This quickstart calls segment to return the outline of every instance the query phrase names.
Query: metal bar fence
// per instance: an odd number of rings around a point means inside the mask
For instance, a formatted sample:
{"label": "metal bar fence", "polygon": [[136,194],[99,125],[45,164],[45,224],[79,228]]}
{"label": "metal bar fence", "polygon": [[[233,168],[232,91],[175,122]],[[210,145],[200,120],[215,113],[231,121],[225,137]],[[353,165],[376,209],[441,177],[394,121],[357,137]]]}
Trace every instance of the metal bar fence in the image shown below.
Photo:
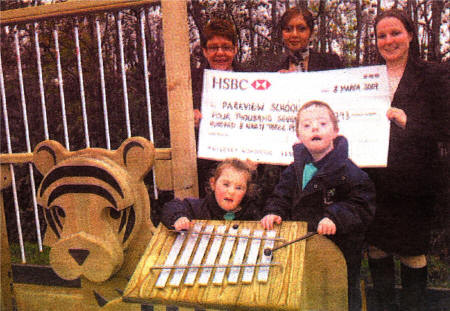
{"label": "metal bar fence", "polygon": [[[162,37],[145,29],[147,14],[160,14],[160,4],[152,4],[156,9],[149,12],[143,4],[150,5],[151,1],[99,1],[79,11],[61,11],[25,18],[9,18],[8,14],[1,19],[2,35],[5,35],[0,53],[0,77],[4,131],[2,131],[2,153],[32,152],[32,146],[45,139],[63,140],[67,150],[93,146],[111,148],[111,140],[116,145],[133,134],[149,138],[155,145],[152,118],[152,88],[149,79],[152,75],[148,67],[147,38]],[[22,263],[27,263],[24,240],[38,241],[39,251],[43,251],[40,214],[36,203],[36,185],[33,164],[28,162],[28,171],[17,176],[14,167],[20,164],[10,164],[12,183],[11,194],[16,218],[17,236],[9,239],[19,243]],[[23,234],[22,220],[29,211],[28,205],[32,205],[34,217],[35,234]],[[118,104],[117,83],[111,78],[107,79],[105,72],[121,80],[123,103],[123,111]],[[153,196],[158,199],[156,176],[152,172]],[[117,30],[116,35],[104,32],[115,24]],[[29,190],[26,195],[18,185],[29,184]],[[15,67],[11,63],[11,49],[15,51]],[[101,111],[102,123],[97,120],[96,111]],[[22,116],[15,107],[16,102],[20,102]],[[90,54],[98,54],[95,63],[90,59]],[[138,39],[142,48],[141,54],[136,49]],[[40,113],[36,108],[35,101],[40,101]],[[162,51],[162,41],[155,47]],[[84,147],[79,141],[84,136]],[[120,76],[114,69],[120,68]],[[125,136],[121,124],[125,124]],[[23,132],[25,141],[19,138]],[[157,87],[161,93],[166,90]],[[142,96],[141,102],[134,104]],[[81,112],[77,106],[81,102]],[[160,101],[157,105],[167,104]],[[75,89],[75,85],[78,89],[78,97]],[[130,102],[129,94],[134,99]],[[23,129],[19,124],[22,119]],[[133,82],[129,87],[127,81]],[[111,126],[115,129],[112,133]]]}

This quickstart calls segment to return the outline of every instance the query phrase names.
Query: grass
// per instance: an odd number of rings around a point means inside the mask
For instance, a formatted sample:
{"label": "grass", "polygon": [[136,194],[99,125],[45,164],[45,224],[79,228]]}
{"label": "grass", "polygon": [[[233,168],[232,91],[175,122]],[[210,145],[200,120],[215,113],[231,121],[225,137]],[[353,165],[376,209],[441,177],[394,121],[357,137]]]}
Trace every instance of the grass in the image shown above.
{"label": "grass", "polygon": [[[43,252],[40,252],[37,244],[28,242],[24,242],[24,246],[26,261],[27,264],[42,265],[50,265],[49,257],[50,247],[43,246]],[[11,262],[14,263],[23,263],[21,257],[21,252],[20,247],[18,243],[10,244]]]}

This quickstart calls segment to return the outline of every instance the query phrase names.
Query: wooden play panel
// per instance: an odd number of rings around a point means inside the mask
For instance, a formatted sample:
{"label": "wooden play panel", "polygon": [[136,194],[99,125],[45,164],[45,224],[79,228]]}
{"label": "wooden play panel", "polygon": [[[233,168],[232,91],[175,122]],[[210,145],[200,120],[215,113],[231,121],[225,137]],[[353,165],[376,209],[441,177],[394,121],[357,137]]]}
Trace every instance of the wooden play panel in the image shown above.
{"label": "wooden play panel", "polygon": [[[138,265],[124,293],[124,301],[145,303],[207,308],[242,310],[305,310],[318,307],[328,310],[346,310],[347,292],[345,261],[336,246],[326,238],[318,236],[288,246],[274,252],[272,257],[264,255],[264,250],[294,239],[307,233],[307,225],[303,222],[284,222],[272,231],[265,231],[258,222],[248,221],[214,221],[198,220],[191,232],[181,233],[171,231],[161,225],[157,229]],[[326,257],[318,260],[319,247]]]}

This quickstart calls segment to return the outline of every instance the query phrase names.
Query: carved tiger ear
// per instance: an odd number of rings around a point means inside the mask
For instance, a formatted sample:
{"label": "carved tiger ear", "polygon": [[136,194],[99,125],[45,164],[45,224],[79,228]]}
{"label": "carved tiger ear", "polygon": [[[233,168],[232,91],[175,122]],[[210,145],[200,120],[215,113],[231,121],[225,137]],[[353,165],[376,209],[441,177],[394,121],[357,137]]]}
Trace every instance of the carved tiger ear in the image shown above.
{"label": "carved tiger ear", "polygon": [[126,167],[128,172],[137,179],[140,179],[144,177],[152,167],[154,163],[155,153],[155,149],[152,143],[148,140],[142,137],[132,137],[125,140],[121,145],[117,151],[116,151],[121,158],[119,163]]}
{"label": "carved tiger ear", "polygon": [[53,167],[59,162],[67,157],[70,152],[58,142],[53,140],[47,140],[38,144],[35,148],[33,154],[33,161],[35,165],[41,174],[44,175]]}

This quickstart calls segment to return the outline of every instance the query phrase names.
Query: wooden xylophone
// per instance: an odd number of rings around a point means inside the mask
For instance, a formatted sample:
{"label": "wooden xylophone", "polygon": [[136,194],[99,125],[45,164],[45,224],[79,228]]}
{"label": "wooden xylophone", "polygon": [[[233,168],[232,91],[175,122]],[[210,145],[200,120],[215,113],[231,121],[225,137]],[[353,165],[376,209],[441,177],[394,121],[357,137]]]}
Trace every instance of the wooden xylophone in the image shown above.
{"label": "wooden xylophone", "polygon": [[[215,221],[197,220],[190,232],[174,232],[160,225],[150,242],[124,293],[124,301],[133,302],[176,305],[183,306],[235,310],[303,310],[311,307],[310,299],[324,294],[323,288],[311,291],[306,288],[305,280],[310,276],[312,282],[319,282],[305,270],[307,256],[306,251],[307,241],[295,243],[277,251],[269,256],[264,255],[264,249],[271,248],[305,234],[307,230],[306,222],[284,222],[271,231],[264,230],[257,221]],[[334,297],[336,291],[321,302],[320,306],[333,299],[338,308],[332,308],[327,304],[327,310],[347,310],[339,302],[346,303],[346,276],[340,275],[344,290],[337,291],[345,297]],[[322,237],[315,237],[310,239],[324,242]],[[334,253],[338,255],[337,248],[332,244]],[[345,273],[345,260],[343,267]]]}

